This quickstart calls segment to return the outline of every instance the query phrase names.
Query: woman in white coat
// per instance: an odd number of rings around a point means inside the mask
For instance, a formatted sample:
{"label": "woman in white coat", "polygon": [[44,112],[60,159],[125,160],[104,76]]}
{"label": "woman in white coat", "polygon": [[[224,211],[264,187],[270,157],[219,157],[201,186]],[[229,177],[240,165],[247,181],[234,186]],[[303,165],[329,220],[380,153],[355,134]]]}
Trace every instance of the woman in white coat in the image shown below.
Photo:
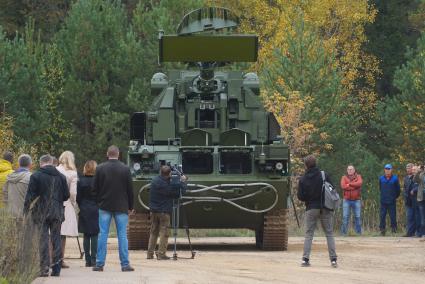
{"label": "woman in white coat", "polygon": [[68,268],[69,266],[64,263],[63,259],[65,250],[66,240],[66,236],[71,236],[75,237],[78,236],[78,226],[76,212],[77,202],[76,204],[77,186],[78,177],[76,169],[74,154],[70,151],[65,151],[60,155],[59,160],[59,165],[56,169],[60,172],[66,177],[67,182],[70,193],[70,198],[64,202],[65,212],[65,220],[62,224],[61,228],[62,248],[62,268]]}

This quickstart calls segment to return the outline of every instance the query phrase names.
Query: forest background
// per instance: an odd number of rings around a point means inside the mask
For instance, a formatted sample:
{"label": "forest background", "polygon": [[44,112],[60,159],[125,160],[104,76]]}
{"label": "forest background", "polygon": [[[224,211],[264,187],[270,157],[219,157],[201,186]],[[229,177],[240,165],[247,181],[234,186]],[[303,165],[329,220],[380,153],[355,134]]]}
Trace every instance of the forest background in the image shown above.
{"label": "forest background", "polygon": [[[212,5],[228,7],[240,17],[241,25],[239,32],[259,34],[260,47],[258,63],[248,66],[246,71],[257,71],[262,83],[261,95],[267,108],[275,114],[282,128],[282,135],[291,148],[294,178],[303,173],[301,158],[310,153],[318,155],[320,167],[330,173],[334,183],[338,184],[348,164],[353,164],[365,180],[363,188],[364,226],[369,229],[377,229],[379,198],[377,180],[387,162],[394,164],[397,173],[403,176],[406,162],[424,163],[425,67],[425,0],[273,0],[210,1],[206,0],[126,0],[121,1],[101,0],[47,0],[43,1],[23,0],[0,0],[0,152],[11,150],[17,155],[24,152],[30,153],[35,159],[41,154],[47,152],[57,156],[66,149],[75,153],[79,169],[87,159],[104,160],[107,145],[115,144],[125,150],[129,140],[129,117],[133,112],[147,109],[152,99],[150,92],[150,79],[155,72],[166,72],[167,66],[157,66],[157,30],[173,33],[184,14],[194,9]],[[402,225],[405,219],[403,201],[400,197],[399,219]]]}

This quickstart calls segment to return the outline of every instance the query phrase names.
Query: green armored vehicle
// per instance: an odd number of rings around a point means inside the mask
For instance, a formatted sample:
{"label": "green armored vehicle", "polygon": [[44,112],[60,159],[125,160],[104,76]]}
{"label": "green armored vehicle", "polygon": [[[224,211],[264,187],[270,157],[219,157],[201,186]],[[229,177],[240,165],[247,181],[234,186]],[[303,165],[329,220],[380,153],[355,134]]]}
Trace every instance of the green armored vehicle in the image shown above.
{"label": "green armored vehicle", "polygon": [[265,110],[260,99],[259,80],[256,74],[226,70],[225,65],[236,62],[253,62],[257,61],[258,39],[256,35],[238,35],[228,33],[237,27],[238,20],[229,10],[222,8],[203,8],[187,14],[179,25],[176,35],[159,34],[159,62],[180,62],[188,64],[188,69],[154,74],[151,81],[151,93],[155,98],[150,110],[133,114],[131,121],[131,138],[128,155],[128,165],[132,171],[137,213],[130,217],[128,235],[130,249],[147,248],[149,235],[149,186],[151,179],[159,173],[160,166],[165,164],[180,167],[188,178],[188,189],[181,201],[181,208],[184,212],[179,223],[194,228],[247,228],[255,231],[257,247],[270,250],[286,250],[288,237],[287,218],[287,201],[290,188],[289,166],[289,150],[280,137],[280,128],[274,116]]}

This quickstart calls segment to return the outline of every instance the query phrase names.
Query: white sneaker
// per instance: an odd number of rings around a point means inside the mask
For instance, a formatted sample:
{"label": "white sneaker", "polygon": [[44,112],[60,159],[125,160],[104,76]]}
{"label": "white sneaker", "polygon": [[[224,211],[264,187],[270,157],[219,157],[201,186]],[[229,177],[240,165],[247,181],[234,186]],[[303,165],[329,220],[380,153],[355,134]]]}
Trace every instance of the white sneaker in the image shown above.
{"label": "white sneaker", "polygon": [[337,266],[337,261],[336,260],[332,260],[331,262],[331,266],[335,268],[337,268],[338,264]]}

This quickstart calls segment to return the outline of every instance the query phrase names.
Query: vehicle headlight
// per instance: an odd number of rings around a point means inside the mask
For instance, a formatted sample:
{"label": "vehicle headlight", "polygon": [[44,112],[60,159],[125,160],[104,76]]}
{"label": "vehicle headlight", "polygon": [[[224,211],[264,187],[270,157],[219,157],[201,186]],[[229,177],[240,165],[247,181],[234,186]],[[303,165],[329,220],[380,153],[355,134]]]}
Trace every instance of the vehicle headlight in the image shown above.
{"label": "vehicle headlight", "polygon": [[133,169],[136,171],[138,171],[142,168],[141,167],[139,163],[134,163],[133,165]]}
{"label": "vehicle headlight", "polygon": [[281,162],[277,162],[275,165],[275,168],[278,170],[282,170],[283,168],[283,164]]}

